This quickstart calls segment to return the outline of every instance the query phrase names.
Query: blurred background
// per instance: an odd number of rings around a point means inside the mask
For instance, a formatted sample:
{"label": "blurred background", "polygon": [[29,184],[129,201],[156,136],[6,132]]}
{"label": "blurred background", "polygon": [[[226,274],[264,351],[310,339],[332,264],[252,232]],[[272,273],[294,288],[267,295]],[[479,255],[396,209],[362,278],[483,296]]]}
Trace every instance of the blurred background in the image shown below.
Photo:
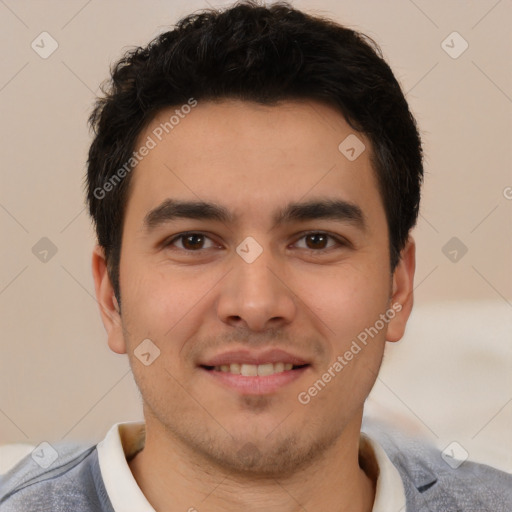
{"label": "blurred background", "polygon": [[[425,438],[456,458],[471,458],[512,472],[512,85],[511,0],[391,0],[386,2],[353,0],[293,0],[294,7],[326,16],[375,38],[399,80],[421,130],[426,157],[423,201],[418,225],[413,234],[417,243],[415,307],[405,338],[388,348],[382,371],[367,404],[366,415]],[[0,277],[0,444],[54,442],[62,439],[100,441],[114,422],[142,419],[141,403],[126,357],[109,352],[95,297],[89,261],[95,237],[85,208],[83,182],[90,135],[86,122],[100,83],[108,77],[109,66],[130,47],[144,44],[188,13],[207,7],[220,7],[231,2],[91,0],[0,0],[0,39],[4,48],[0,73],[0,231],[2,235]]]}

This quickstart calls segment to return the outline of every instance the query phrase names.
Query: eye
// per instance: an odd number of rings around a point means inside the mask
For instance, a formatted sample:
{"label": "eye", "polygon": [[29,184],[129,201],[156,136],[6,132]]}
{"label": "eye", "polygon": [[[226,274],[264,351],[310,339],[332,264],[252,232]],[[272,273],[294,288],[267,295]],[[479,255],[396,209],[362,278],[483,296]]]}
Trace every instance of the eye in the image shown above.
{"label": "eye", "polygon": [[[348,244],[340,238],[329,234],[324,232],[310,232],[303,235],[296,243],[297,245],[299,241],[304,240],[305,242],[305,246],[299,248],[310,250],[318,252],[320,251],[329,249],[336,246],[342,246]],[[329,245],[328,246],[329,240],[334,242]]]}
{"label": "eye", "polygon": [[[185,251],[189,253],[218,247],[216,243],[208,236],[204,233],[198,232],[186,232],[175,236],[162,244],[166,248],[170,248]],[[309,232],[302,235],[294,244],[296,247],[314,252],[319,252],[326,251],[335,247],[347,246],[349,243],[340,237],[335,236],[325,232]]]}
{"label": "eye", "polygon": [[[189,232],[178,235],[165,243],[165,247],[174,246],[179,249],[191,252],[198,251],[202,249],[208,249],[214,246],[213,241],[209,237],[202,233],[195,233]],[[205,241],[210,241],[209,245],[205,246]]]}

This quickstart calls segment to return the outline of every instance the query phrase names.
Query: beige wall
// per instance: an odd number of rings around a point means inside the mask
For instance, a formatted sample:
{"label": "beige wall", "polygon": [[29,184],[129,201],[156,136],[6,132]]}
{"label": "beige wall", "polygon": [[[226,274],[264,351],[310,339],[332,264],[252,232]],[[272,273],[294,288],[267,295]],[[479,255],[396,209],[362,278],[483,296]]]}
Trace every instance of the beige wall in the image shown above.
{"label": "beige wall", "polygon": [[[202,1],[7,1],[0,3],[0,31],[3,47],[0,75],[0,140],[1,148],[0,227],[2,235],[0,275],[0,443],[82,438],[99,439],[113,422],[140,418],[139,398],[125,357],[109,352],[95,301],[90,268],[90,252],[95,240],[84,207],[82,184],[90,135],[85,123],[99,85],[107,76],[108,66],[128,45],[143,44],[187,12],[208,5]],[[438,300],[488,299],[512,305],[512,195],[511,136],[512,90],[510,21],[512,13],[511,1],[426,1],[296,0],[296,7],[323,13],[370,35],[378,42],[404,88],[423,135],[426,155],[426,175],[421,216],[415,235],[418,247],[416,303],[423,306]],[[440,44],[456,30],[470,45],[457,59],[449,56]],[[58,49],[44,60],[30,46],[46,30],[58,43]],[[454,263],[443,254],[443,247],[454,236],[469,249],[461,260]],[[58,252],[44,264],[31,251],[43,236],[51,240]],[[447,38],[452,53],[462,48],[460,39]]]}

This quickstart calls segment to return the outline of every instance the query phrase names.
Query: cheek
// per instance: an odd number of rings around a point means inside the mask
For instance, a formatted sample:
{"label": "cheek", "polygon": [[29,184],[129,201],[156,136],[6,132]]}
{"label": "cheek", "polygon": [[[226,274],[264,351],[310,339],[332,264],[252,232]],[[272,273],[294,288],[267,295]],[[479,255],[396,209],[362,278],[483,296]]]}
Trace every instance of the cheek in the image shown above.
{"label": "cheek", "polygon": [[390,290],[390,281],[386,272],[382,268],[381,264],[362,267],[348,266],[322,270],[313,274],[302,274],[300,281],[301,287],[300,297],[308,307],[315,312],[316,316],[324,325],[322,329],[328,338],[336,340],[336,344],[343,345],[350,339],[366,328],[374,324],[380,314],[386,312]]}
{"label": "cheek", "polygon": [[[328,328],[321,327],[330,346],[330,358],[319,371],[323,378],[330,379],[333,373],[335,376],[329,385],[330,392],[324,394],[324,399],[336,402],[343,400],[347,407],[355,407],[365,400],[375,382],[383,356],[387,324],[381,320],[381,315],[387,313],[390,283],[382,269],[372,269],[368,267],[364,272],[353,268],[346,272],[334,272],[323,280],[317,280],[316,290],[308,295],[308,303]],[[342,412],[332,412],[336,416]]]}
{"label": "cheek", "polygon": [[186,297],[186,288],[177,271],[172,274],[142,260],[136,260],[131,264],[126,264],[124,270],[127,277],[121,284],[127,302],[129,301],[131,313],[147,320],[151,319],[151,324],[173,311],[179,315],[173,304],[180,304]]}
{"label": "cheek", "polygon": [[[123,301],[123,320],[132,348],[143,339],[148,338],[154,341],[163,354],[176,354],[200,326],[201,322],[198,316],[204,313],[204,297],[212,286],[204,274],[184,272],[175,269],[172,273],[165,269],[141,264],[125,269],[130,277],[122,289],[126,290]],[[175,361],[176,357],[170,357],[167,361]]]}
{"label": "cheek", "polygon": [[[176,273],[171,275],[148,265],[139,264],[125,269],[130,278],[125,280],[123,305],[123,324],[130,362],[135,380],[144,398],[154,410],[158,410],[160,401],[167,400],[170,395],[185,400],[182,387],[177,383],[182,381],[184,368],[180,366],[179,354],[184,344],[193,334],[193,329],[197,328],[198,322],[193,319],[194,306],[201,297],[200,291],[195,290],[190,278],[185,279]],[[138,348],[143,340],[149,339],[153,345],[143,351]],[[148,366],[143,361],[146,352],[150,352]]]}

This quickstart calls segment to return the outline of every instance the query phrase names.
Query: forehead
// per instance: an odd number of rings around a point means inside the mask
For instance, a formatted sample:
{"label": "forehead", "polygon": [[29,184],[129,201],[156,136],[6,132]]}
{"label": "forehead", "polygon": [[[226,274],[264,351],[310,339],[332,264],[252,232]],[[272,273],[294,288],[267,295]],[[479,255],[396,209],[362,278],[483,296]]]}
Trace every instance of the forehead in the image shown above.
{"label": "forehead", "polygon": [[141,218],[167,198],[178,198],[190,200],[206,200],[225,205],[237,219],[257,214],[260,219],[268,212],[269,217],[275,218],[276,205],[315,196],[364,204],[369,214],[384,214],[371,163],[371,146],[365,137],[351,128],[340,113],[325,104],[313,101],[288,101],[271,106],[236,100],[224,100],[217,102],[199,102],[192,108],[173,107],[161,111],[141,134],[136,147],[152,146],[133,172],[127,211],[134,211]]}

